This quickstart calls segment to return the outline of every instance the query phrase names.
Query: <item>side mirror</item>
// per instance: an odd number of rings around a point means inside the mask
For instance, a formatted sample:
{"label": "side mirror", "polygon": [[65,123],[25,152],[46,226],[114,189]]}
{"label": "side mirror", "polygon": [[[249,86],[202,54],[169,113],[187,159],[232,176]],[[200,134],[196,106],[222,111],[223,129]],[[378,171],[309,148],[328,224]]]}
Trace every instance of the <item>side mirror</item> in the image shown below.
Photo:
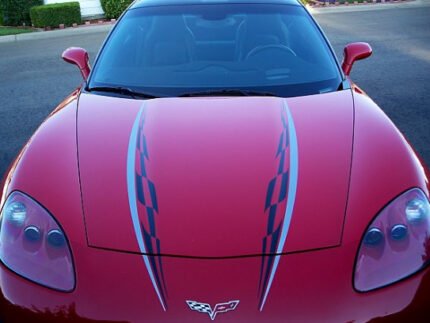
{"label": "side mirror", "polygon": [[372,50],[371,46],[367,43],[363,42],[358,42],[356,43],[352,43],[347,45],[344,49],[344,59],[342,63],[342,69],[347,77],[350,73],[353,65],[355,61],[364,59],[372,55]]}
{"label": "side mirror", "polygon": [[91,69],[89,63],[89,56],[86,50],[81,48],[73,47],[72,47],[65,50],[62,55],[63,60],[67,62],[78,66],[82,75],[85,81],[88,77]]}

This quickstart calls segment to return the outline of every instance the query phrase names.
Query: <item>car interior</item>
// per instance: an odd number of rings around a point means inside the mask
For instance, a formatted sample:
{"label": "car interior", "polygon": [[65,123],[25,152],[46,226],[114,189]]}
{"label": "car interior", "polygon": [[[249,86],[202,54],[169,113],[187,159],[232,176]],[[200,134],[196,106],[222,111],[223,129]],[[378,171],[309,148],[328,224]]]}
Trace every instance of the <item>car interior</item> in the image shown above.
{"label": "car interior", "polygon": [[[291,84],[319,83],[337,78],[339,74],[337,67],[328,47],[318,29],[304,12],[299,8],[285,13],[273,12],[261,13],[257,12],[201,11],[192,10],[183,12],[146,14],[131,10],[119,29],[115,30],[107,47],[102,51],[109,53],[100,57],[99,65],[103,65],[103,69],[98,71],[96,82],[107,84],[114,82],[147,88],[168,87],[194,88],[207,87],[240,87],[271,86]],[[321,87],[320,92],[335,90],[330,87]]]}

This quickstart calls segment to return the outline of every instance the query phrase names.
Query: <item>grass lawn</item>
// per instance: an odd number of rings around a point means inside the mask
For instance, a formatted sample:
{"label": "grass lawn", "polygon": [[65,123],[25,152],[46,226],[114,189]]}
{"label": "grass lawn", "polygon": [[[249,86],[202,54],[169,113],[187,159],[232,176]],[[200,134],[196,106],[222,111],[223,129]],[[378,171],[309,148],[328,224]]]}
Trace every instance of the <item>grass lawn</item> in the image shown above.
{"label": "grass lawn", "polygon": [[32,32],[35,30],[30,29],[18,28],[12,27],[8,27],[0,26],[0,36],[13,35]]}

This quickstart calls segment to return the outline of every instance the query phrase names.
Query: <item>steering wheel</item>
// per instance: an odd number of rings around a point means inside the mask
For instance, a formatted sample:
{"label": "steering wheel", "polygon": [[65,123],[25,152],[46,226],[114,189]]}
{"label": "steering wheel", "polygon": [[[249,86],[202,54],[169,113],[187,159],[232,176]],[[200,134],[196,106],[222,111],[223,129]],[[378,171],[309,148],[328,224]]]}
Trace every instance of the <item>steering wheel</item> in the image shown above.
{"label": "steering wheel", "polygon": [[249,59],[250,57],[254,56],[259,53],[263,51],[268,50],[278,49],[289,53],[297,57],[297,54],[290,48],[284,45],[278,44],[271,44],[267,45],[261,45],[254,48],[247,54],[245,60]]}

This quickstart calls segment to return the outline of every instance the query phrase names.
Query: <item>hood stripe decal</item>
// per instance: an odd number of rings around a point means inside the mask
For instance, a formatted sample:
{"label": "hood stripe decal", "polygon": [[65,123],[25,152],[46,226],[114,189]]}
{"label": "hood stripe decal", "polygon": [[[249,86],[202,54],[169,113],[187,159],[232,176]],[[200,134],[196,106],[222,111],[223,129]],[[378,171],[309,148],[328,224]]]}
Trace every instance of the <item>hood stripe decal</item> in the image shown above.
{"label": "hood stripe decal", "polygon": [[[143,105],[139,111],[133,125],[128,146],[127,163],[127,180],[128,196],[131,215],[136,238],[139,246],[140,251],[143,255],[142,256],[152,284],[164,311],[166,311],[166,305],[163,299],[163,296],[157,283],[158,274],[153,272],[153,267],[149,258],[147,255],[147,249],[144,240],[144,229],[140,221],[138,211],[137,200],[136,177],[136,143],[138,142],[139,126],[144,107]],[[152,262],[156,261],[152,258]],[[144,146],[146,146],[145,142]]]}
{"label": "hood stripe decal", "polygon": [[[269,215],[268,234],[263,240],[263,253],[267,252],[265,248],[271,238],[271,245],[270,250],[274,249],[276,256],[263,256],[262,269],[260,280],[260,289],[264,286],[261,296],[259,310],[262,311],[266,302],[270,290],[278,267],[281,255],[283,251],[290,226],[297,192],[298,172],[298,151],[297,136],[292,115],[285,99],[284,101],[282,117],[283,127],[286,128],[288,123],[288,134],[283,132],[281,135],[280,143],[278,149],[277,156],[280,156],[280,160],[278,176],[282,176],[282,180],[279,199],[276,204],[270,206]],[[287,196],[286,209],[283,219],[277,228],[274,228],[275,214],[278,205]],[[289,171],[285,169],[283,174],[282,172],[287,148],[289,148],[290,155],[289,166]],[[268,196],[266,200],[266,210],[269,206],[268,200],[271,200],[274,188],[273,180],[269,183]],[[288,179],[288,186],[287,195],[285,193]],[[268,258],[266,266],[264,266],[265,262],[264,258]],[[266,274],[263,282],[263,270]],[[286,114],[288,121],[285,120],[284,113]],[[282,146],[285,146],[284,150],[282,152]]]}

